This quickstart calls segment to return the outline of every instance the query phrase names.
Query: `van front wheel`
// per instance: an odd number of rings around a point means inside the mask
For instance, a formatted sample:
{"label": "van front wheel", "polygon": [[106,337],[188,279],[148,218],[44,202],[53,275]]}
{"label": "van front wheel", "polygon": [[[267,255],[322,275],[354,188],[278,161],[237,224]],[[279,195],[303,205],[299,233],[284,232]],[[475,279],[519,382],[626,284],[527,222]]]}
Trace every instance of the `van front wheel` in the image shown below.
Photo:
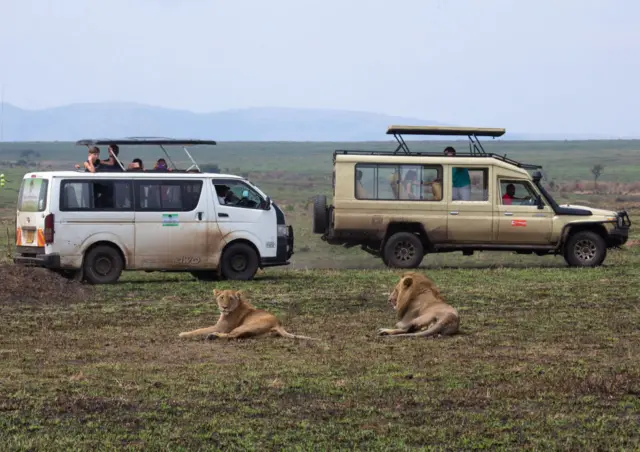
{"label": "van front wheel", "polygon": [[252,247],[244,243],[233,243],[223,253],[221,261],[221,273],[224,279],[231,280],[251,280],[257,271],[259,263],[257,254]]}
{"label": "van front wheel", "polygon": [[119,278],[122,272],[124,265],[123,259],[118,251],[113,247],[104,245],[100,245],[93,248],[86,254],[83,263],[83,270],[86,281],[92,284],[108,284],[116,282]]}

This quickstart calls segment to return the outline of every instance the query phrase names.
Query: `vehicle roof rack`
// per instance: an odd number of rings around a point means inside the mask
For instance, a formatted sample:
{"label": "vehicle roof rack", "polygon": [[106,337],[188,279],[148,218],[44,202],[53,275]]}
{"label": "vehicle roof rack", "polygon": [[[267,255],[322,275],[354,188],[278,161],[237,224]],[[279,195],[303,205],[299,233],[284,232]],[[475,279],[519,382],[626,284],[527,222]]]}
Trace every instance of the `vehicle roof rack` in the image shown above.
{"label": "vehicle roof rack", "polygon": [[[76,145],[94,146],[99,145],[109,145],[113,144],[118,145],[155,145],[161,148],[176,171],[177,167],[170,157],[164,146],[182,146],[184,151],[192,162],[192,165],[184,171],[189,171],[195,167],[200,173],[200,168],[187,150],[187,146],[204,145],[215,145],[218,143],[213,140],[187,139],[183,139],[160,137],[127,137],[125,138],[111,138],[89,139],[82,139],[77,141]],[[124,166],[117,156],[114,157],[122,169],[125,170]]]}
{"label": "vehicle roof rack", "polygon": [[505,134],[506,130],[503,128],[484,128],[441,126],[403,126],[393,125],[388,127],[387,134],[393,134],[398,144],[397,148],[393,152],[385,151],[364,151],[338,150],[334,152],[334,158],[337,153],[357,155],[374,155],[389,156],[401,154],[415,156],[423,156],[442,157],[443,153],[423,152],[414,152],[410,150],[402,135],[452,136],[467,136],[469,140],[469,153],[456,153],[455,157],[486,157],[493,158],[524,169],[541,169],[542,166],[519,162],[502,155],[491,153],[487,153],[484,149],[478,138],[480,136],[496,138]]}

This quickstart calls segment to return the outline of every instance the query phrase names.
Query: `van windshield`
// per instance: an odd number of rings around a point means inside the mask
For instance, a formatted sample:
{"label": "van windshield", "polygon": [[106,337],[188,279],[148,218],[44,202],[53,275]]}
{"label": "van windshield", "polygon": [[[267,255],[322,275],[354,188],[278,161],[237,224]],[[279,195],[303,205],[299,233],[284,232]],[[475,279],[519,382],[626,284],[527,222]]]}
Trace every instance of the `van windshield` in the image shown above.
{"label": "van windshield", "polygon": [[46,210],[48,186],[48,180],[41,178],[29,178],[23,180],[20,190],[18,200],[18,210],[26,212],[41,212]]}

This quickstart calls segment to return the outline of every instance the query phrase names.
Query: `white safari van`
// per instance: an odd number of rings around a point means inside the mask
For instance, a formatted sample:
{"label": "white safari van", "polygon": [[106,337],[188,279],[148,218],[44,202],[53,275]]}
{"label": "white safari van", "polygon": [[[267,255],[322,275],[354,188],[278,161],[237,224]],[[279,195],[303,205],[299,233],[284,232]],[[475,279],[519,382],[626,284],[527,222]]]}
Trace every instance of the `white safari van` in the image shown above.
{"label": "white safari van", "polygon": [[[202,280],[226,279],[245,280],[252,279],[258,268],[288,264],[293,252],[293,229],[286,225],[283,211],[256,186],[239,176],[200,172],[196,164],[187,170],[126,170],[116,157],[119,166],[108,171],[65,171],[33,172],[25,175],[20,189],[17,210],[15,264],[45,267],[71,277],[83,279],[94,284],[114,283],[124,270],[167,271],[187,271]],[[129,139],[125,140],[82,140],[77,143],[89,146],[104,144],[156,144],[162,145],[216,144],[210,141]]]}

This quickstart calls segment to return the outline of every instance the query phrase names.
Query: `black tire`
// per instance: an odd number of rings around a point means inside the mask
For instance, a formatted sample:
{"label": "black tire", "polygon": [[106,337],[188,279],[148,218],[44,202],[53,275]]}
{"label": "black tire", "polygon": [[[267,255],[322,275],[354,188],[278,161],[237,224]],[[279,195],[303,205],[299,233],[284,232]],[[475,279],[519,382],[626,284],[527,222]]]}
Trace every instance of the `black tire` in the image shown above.
{"label": "black tire", "polygon": [[119,251],[112,246],[104,245],[100,245],[91,249],[84,257],[83,266],[84,279],[91,284],[110,284],[115,282],[119,279],[124,267],[124,261]]}
{"label": "black tire", "polygon": [[424,248],[420,239],[416,234],[405,232],[400,232],[392,235],[387,241],[383,250],[383,261],[388,267],[397,268],[415,268],[419,266],[424,257]]}
{"label": "black tire", "polygon": [[244,243],[233,243],[224,252],[221,259],[221,275],[224,279],[231,280],[252,280],[258,269],[259,263],[259,257],[252,247]]}
{"label": "black tire", "polygon": [[313,211],[313,232],[317,234],[325,234],[328,224],[328,213],[326,195],[319,195],[314,198]]}
{"label": "black tire", "polygon": [[63,269],[57,269],[53,271],[67,280],[80,282],[83,278],[83,274],[81,269],[77,270]]}
{"label": "black tire", "polygon": [[600,266],[606,258],[607,248],[605,241],[600,235],[592,231],[580,231],[569,236],[565,246],[564,258],[568,265],[574,267],[593,267]]}
{"label": "black tire", "polygon": [[218,281],[220,280],[220,276],[217,271],[211,270],[202,270],[198,271],[194,271],[190,272],[192,276],[194,276],[197,280],[202,281]]}

